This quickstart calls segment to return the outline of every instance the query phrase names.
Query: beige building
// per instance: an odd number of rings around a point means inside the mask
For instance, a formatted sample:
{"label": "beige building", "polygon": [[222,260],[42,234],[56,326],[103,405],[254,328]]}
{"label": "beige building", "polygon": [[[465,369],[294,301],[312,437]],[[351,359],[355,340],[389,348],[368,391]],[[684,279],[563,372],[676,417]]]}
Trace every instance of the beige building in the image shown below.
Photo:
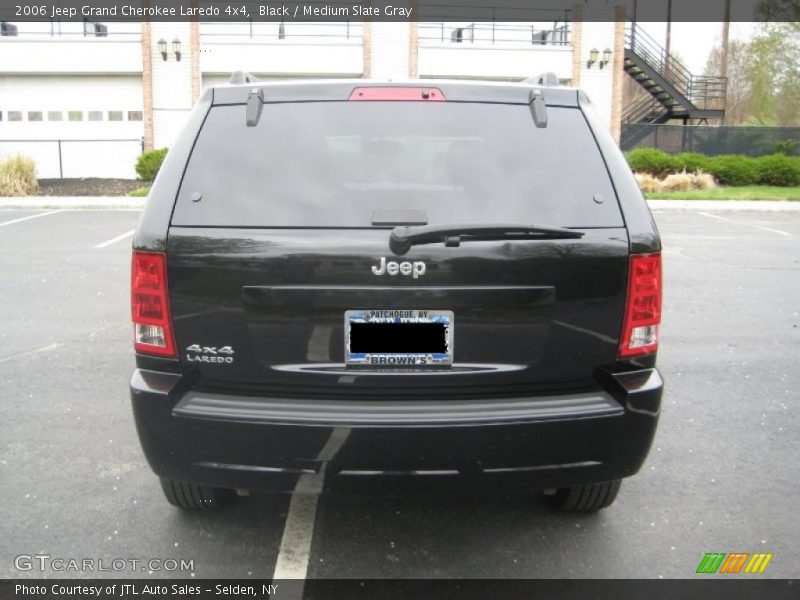
{"label": "beige building", "polygon": [[170,146],[201,91],[206,87],[226,83],[234,71],[247,71],[263,79],[365,77],[394,79],[459,78],[518,81],[547,72],[554,73],[560,82],[583,88],[618,139],[623,110],[622,93],[630,35],[624,12],[601,1],[593,0],[532,22],[384,22],[294,23],[258,22],[237,24],[180,22],[112,23],[30,23],[6,24],[0,43],[0,156],[20,152],[34,156],[41,177],[111,176],[134,177],[133,164],[141,150]]}

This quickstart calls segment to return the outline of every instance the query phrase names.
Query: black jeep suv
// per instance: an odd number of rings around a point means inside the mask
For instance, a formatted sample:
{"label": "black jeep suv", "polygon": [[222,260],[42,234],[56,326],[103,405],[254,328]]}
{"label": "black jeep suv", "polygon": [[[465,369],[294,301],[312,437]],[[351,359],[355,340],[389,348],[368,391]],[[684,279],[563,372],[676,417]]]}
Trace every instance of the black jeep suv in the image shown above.
{"label": "black jeep suv", "polygon": [[294,491],[303,479],[316,481],[317,490],[347,493],[457,493],[492,490],[543,491],[553,504],[564,509],[595,510],[612,504],[622,479],[639,471],[656,429],[663,384],[655,365],[661,307],[660,239],[651,214],[619,149],[582,92],[564,87],[438,81],[395,83],[360,80],[274,83],[221,86],[206,90],[161,168],[135,234],[132,267],[132,303],[136,368],[130,384],[135,420],[144,451],[170,502],[184,509],[213,509],[245,490]]}

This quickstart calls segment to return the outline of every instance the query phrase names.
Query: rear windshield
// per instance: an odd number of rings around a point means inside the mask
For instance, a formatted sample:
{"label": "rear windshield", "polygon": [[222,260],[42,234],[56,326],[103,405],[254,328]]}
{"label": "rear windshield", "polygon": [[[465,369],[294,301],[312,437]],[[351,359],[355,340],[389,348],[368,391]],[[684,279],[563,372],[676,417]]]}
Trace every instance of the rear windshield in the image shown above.
{"label": "rear windshield", "polygon": [[371,227],[385,211],[411,210],[431,224],[476,223],[518,223],[573,227],[619,227],[622,221],[614,191],[595,140],[579,108],[548,107],[548,126],[537,129],[527,105],[442,102],[344,102],[266,103],[257,127],[246,127],[244,105],[213,106],[201,130],[184,177],[173,218],[173,226],[278,227]]}

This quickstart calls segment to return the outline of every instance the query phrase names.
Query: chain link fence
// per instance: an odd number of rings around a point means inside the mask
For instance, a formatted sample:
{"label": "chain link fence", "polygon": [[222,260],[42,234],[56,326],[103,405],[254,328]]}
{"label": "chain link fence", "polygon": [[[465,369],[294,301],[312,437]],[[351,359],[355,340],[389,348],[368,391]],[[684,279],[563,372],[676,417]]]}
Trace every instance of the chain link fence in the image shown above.
{"label": "chain link fence", "polygon": [[639,123],[622,125],[621,146],[624,151],[640,148],[656,148],[672,154],[683,152],[696,152],[708,155],[737,154],[752,156],[759,156],[772,154],[779,150],[786,154],[800,157],[800,128],[779,127],[662,125]]}

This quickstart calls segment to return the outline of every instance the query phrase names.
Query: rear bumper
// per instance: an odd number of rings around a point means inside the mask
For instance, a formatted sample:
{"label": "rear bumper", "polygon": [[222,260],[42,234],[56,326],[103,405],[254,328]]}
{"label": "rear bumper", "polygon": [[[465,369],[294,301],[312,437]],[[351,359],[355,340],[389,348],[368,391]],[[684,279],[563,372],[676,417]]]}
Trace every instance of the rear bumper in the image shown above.
{"label": "rear bumper", "polygon": [[538,489],[628,477],[638,471],[649,450],[658,419],[663,383],[656,369],[603,377],[603,389],[596,392],[545,397],[490,400],[389,402],[297,400],[202,393],[188,389],[180,375],[136,369],[131,381],[133,409],[142,447],[153,470],[162,477],[214,486],[271,491],[315,490],[344,493],[429,494]]}

